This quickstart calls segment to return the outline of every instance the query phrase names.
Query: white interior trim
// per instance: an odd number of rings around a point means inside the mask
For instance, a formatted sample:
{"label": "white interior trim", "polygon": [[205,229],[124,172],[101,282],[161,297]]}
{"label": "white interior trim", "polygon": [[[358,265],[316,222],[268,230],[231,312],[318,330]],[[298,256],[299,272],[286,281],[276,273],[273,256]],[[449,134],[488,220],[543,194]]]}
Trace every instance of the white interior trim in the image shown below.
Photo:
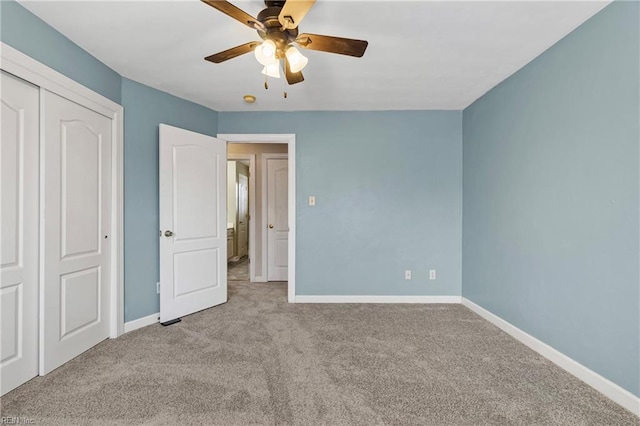
{"label": "white interior trim", "polygon": [[463,297],[462,304],[477,314],[538,353],[603,394],[615,402],[640,417],[640,399],[628,391],[555,349],[473,302]]}
{"label": "white interior trim", "polygon": [[256,227],[255,223],[256,213],[255,205],[256,195],[255,187],[256,185],[255,180],[256,154],[227,154],[227,160],[249,160],[250,164],[249,169],[249,257],[250,261],[249,263],[250,281],[254,282],[256,281],[255,268],[255,237]]}
{"label": "white interior trim", "polygon": [[[113,124],[112,163],[112,195],[111,228],[110,235],[112,239],[111,249],[110,316],[110,338],[116,338],[124,332],[124,275],[123,266],[124,262],[123,237],[123,112],[122,106],[73,80],[4,43],[0,42],[0,69],[14,75],[43,89],[61,96],[86,107],[111,119]],[[42,279],[40,285],[40,294],[42,294]]]}
{"label": "white interior trim", "polygon": [[111,274],[112,278],[111,293],[111,313],[110,338],[116,338],[124,333],[124,154],[124,125],[123,120],[124,112],[122,106],[115,104],[118,108],[113,124],[113,133],[116,139],[115,149],[112,150],[113,178],[112,192],[113,196],[112,203],[112,233],[117,239],[112,245],[111,258],[117,261],[111,263]]}
{"label": "white interior trim", "polygon": [[45,257],[44,233],[45,227],[45,202],[44,204],[45,193],[39,189],[45,187],[44,176],[44,170],[45,148],[42,142],[45,138],[45,131],[44,114],[42,113],[45,100],[45,91],[39,88],[39,105],[38,109],[39,117],[39,156],[38,165],[39,186],[38,190],[39,194],[39,213],[39,224],[38,245],[39,251],[38,270],[38,295],[39,299],[38,304],[38,375],[45,375],[45,362],[44,349],[45,345],[44,320],[44,295],[45,269],[43,264]]}
{"label": "white interior trim", "polygon": [[160,313],[158,312],[153,314],[124,323],[124,334],[159,322]]}
{"label": "white interior trim", "polygon": [[288,251],[288,303],[296,303],[295,292],[295,264],[296,242],[296,192],[295,145],[296,139],[295,134],[217,134],[218,138],[225,140],[229,143],[286,143],[288,146],[288,216],[289,228]]}
{"label": "white interior trim", "polygon": [[354,303],[405,304],[409,303],[418,304],[461,304],[461,296],[422,296],[400,295],[298,295],[295,299],[296,303]]}

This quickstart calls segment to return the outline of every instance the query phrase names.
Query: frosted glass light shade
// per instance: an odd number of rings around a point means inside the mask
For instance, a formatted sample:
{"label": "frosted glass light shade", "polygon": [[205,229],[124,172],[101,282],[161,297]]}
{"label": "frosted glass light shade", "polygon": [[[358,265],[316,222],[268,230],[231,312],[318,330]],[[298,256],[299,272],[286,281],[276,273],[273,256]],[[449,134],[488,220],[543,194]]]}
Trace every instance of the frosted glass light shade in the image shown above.
{"label": "frosted glass light shade", "polygon": [[262,74],[264,74],[270,77],[275,78],[280,78],[280,66],[279,61],[277,61],[265,66],[262,71]]}
{"label": "frosted glass light shade", "polygon": [[293,46],[289,46],[286,51],[285,54],[287,58],[291,72],[295,73],[299,72],[306,66],[308,62],[308,58],[301,54],[298,49]]}
{"label": "frosted glass light shade", "polygon": [[276,44],[271,40],[265,40],[262,44],[257,47],[254,51],[255,56],[259,63],[265,66],[269,65],[276,61]]}

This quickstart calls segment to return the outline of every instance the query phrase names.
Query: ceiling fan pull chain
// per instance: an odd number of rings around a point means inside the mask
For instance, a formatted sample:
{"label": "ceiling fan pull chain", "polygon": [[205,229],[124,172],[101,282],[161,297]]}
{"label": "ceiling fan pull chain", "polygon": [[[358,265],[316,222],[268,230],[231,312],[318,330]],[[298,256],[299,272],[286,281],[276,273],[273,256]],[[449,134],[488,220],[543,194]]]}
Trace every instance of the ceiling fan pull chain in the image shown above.
{"label": "ceiling fan pull chain", "polygon": [[282,79],[283,95],[284,99],[286,99],[288,95],[286,90],[286,86],[285,79]]}
{"label": "ceiling fan pull chain", "polygon": [[265,80],[264,84],[265,90],[268,90],[269,87],[268,86],[267,76],[265,76]]}

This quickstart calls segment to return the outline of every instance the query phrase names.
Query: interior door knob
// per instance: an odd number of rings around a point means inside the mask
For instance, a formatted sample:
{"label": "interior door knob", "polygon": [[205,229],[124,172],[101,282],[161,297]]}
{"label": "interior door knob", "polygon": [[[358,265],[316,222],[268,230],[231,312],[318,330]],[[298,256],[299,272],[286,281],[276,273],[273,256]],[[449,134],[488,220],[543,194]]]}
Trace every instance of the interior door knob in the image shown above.
{"label": "interior door knob", "polygon": [[167,237],[171,237],[173,234],[173,232],[169,230],[165,231],[164,235]]}
{"label": "interior door knob", "polygon": [[269,228],[271,229],[275,227],[274,226],[273,224],[269,224]]}

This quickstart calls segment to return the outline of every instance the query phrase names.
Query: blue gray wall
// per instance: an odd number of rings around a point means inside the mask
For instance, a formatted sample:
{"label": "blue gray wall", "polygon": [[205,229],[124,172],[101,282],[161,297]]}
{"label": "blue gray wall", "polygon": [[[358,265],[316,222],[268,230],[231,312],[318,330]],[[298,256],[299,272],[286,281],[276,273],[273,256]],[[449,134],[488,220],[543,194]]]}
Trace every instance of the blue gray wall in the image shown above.
{"label": "blue gray wall", "polygon": [[615,2],[464,111],[463,198],[463,295],[478,304],[635,394],[640,396],[639,227],[639,59],[639,4],[634,2]]}
{"label": "blue gray wall", "polygon": [[[219,113],[219,133],[296,133],[296,186],[297,210],[296,293],[300,295],[461,295],[461,158],[462,152],[461,111],[408,111],[404,112],[305,112],[283,113]],[[437,281],[428,281],[428,269],[435,269],[439,272]],[[413,280],[404,281],[404,269],[413,270]],[[316,207],[308,207],[308,195],[316,195]]]}
{"label": "blue gray wall", "polygon": [[122,104],[124,108],[125,129],[124,170],[125,192],[124,220],[125,246],[125,322],[159,312],[159,297],[156,291],[156,284],[159,280],[159,185],[158,157],[159,124],[163,123],[204,134],[216,136],[218,113],[209,109],[130,80],[123,77],[122,84]]}
{"label": "blue gray wall", "polygon": [[0,0],[0,40],[5,43],[87,87],[118,103],[121,99],[121,76],[75,44],[63,35],[13,0]]}

